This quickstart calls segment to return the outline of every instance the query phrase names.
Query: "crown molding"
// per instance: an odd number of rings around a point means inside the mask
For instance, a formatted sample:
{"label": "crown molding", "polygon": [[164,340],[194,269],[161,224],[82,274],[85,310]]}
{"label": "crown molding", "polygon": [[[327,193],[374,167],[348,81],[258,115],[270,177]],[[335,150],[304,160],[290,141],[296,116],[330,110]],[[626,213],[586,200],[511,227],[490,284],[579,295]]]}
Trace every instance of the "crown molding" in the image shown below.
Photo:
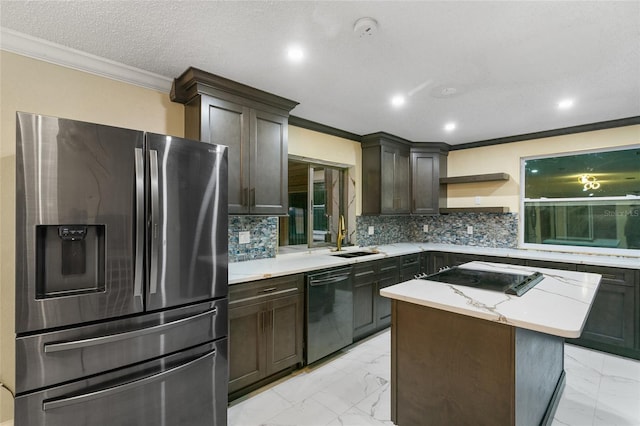
{"label": "crown molding", "polygon": [[173,79],[123,64],[104,58],[21,33],[4,27],[0,27],[0,49],[28,57],[107,78],[118,81],[166,93],[170,92]]}
{"label": "crown molding", "polygon": [[624,118],[586,124],[562,128],[505,137],[487,140],[465,143],[451,146],[451,150],[457,150],[475,148],[508,143],[560,136],[572,134],[603,130],[640,124],[640,116],[633,116]]}
{"label": "crown molding", "polygon": [[319,123],[296,116],[291,115],[289,118],[288,124],[298,127],[338,137],[358,142],[362,142],[362,136],[356,134]]}

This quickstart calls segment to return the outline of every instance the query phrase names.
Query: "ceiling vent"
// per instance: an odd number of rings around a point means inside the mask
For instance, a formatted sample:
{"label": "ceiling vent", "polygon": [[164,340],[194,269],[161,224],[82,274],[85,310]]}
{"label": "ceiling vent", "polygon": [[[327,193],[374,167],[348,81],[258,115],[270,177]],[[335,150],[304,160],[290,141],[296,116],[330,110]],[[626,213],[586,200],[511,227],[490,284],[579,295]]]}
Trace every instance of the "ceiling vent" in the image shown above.
{"label": "ceiling vent", "polygon": [[354,33],[360,38],[373,36],[377,31],[378,25],[377,21],[372,18],[365,17],[357,20],[354,25]]}

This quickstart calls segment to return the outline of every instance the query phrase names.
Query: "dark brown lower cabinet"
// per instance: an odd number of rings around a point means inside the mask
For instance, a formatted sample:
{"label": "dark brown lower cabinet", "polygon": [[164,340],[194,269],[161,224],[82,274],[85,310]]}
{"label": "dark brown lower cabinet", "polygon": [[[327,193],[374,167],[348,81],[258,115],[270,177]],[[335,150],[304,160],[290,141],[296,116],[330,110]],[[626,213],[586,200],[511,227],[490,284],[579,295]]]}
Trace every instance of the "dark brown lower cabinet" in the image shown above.
{"label": "dark brown lower cabinet", "polygon": [[353,269],[354,273],[354,340],[358,340],[389,326],[391,322],[391,304],[390,299],[380,296],[380,289],[393,285],[403,281],[403,273],[409,280],[420,271],[420,254],[415,254],[356,264]]}
{"label": "dark brown lower cabinet", "polygon": [[354,333],[353,338],[356,340],[372,333],[376,330],[376,301],[377,275],[376,260],[354,265],[353,270],[353,283]]}
{"label": "dark brown lower cabinet", "polygon": [[420,254],[411,254],[400,257],[399,264],[400,262],[400,274],[398,282],[402,282],[407,281],[413,279],[416,275],[420,273],[421,268],[420,259]]}
{"label": "dark brown lower cabinet", "polygon": [[422,254],[422,259],[421,272],[431,274],[439,272],[441,269],[461,265],[468,262],[477,261],[511,264],[521,265],[525,265],[525,260],[516,258],[479,255],[464,253],[436,252],[427,252]]}
{"label": "dark brown lower cabinet", "polygon": [[395,258],[379,260],[378,263],[378,279],[375,296],[376,302],[376,329],[380,330],[387,327],[391,324],[391,300],[385,297],[380,296],[379,291],[386,287],[397,284],[400,280],[400,276],[398,263],[398,259]]}
{"label": "dark brown lower cabinet", "polygon": [[526,266],[532,266],[530,267],[553,269],[564,270],[577,271],[577,265],[550,261],[534,260],[526,260]]}
{"label": "dark brown lower cabinet", "polygon": [[598,273],[602,276],[599,288],[581,336],[577,339],[568,339],[569,342],[598,349],[607,349],[611,347],[617,347],[623,350],[633,350],[636,346],[636,336],[639,319],[637,302],[638,292],[637,271],[628,269],[579,265],[578,271]]}
{"label": "dark brown lower cabinet", "polygon": [[448,266],[448,258],[449,254],[442,252],[426,252],[422,254],[421,265],[421,273],[432,274],[437,272],[441,269]]}
{"label": "dark brown lower cabinet", "polygon": [[230,320],[229,335],[229,398],[233,399],[259,386],[266,384],[270,379],[279,377],[276,373],[287,372],[303,362],[304,275],[289,276],[233,285],[230,288],[229,316]]}
{"label": "dark brown lower cabinet", "polygon": [[458,266],[469,262],[476,261],[498,263],[521,265],[525,265],[525,261],[522,259],[507,257],[502,257],[482,255],[478,255],[466,253],[449,253],[446,266],[450,267],[454,266]]}

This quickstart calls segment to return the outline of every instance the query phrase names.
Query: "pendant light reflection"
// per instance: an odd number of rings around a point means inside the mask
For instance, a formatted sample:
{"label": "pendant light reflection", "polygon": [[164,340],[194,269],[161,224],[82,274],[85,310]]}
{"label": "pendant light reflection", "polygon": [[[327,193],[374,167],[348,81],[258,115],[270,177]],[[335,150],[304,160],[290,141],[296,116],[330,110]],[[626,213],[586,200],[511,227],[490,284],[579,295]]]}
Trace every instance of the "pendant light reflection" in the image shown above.
{"label": "pendant light reflection", "polygon": [[596,190],[600,188],[601,184],[597,181],[596,177],[587,174],[583,174],[578,178],[578,182],[583,185],[583,191]]}

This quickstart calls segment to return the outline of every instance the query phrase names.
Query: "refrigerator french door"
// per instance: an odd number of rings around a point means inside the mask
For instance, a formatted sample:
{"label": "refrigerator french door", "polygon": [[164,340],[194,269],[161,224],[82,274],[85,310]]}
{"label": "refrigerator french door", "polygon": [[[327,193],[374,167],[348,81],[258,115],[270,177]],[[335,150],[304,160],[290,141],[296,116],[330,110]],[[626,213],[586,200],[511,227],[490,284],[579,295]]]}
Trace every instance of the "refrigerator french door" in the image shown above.
{"label": "refrigerator french door", "polygon": [[[137,382],[145,392],[126,391],[121,395],[144,395],[144,405],[166,386],[166,377],[182,377],[174,371],[192,371],[198,365],[211,389],[200,394],[216,394],[216,403],[226,405],[227,267],[227,147],[156,134],[40,115],[17,113],[16,216],[16,425],[58,424],[58,417],[69,424],[113,424],[106,415],[101,423],[95,417],[102,399],[121,393],[123,383]],[[161,407],[188,407],[189,394],[162,391]],[[208,412],[216,412],[217,420],[204,416],[196,423],[166,423],[171,424],[226,424],[226,414],[214,409],[212,400]],[[159,417],[126,412],[133,422],[122,424],[157,425]],[[39,416],[21,419],[37,394],[43,397]],[[60,405],[47,400],[94,401],[87,405],[74,402],[74,409],[61,410]],[[204,350],[211,361],[196,361],[204,354],[189,355],[196,347]],[[131,365],[151,365],[143,373]],[[182,418],[180,412],[164,419]],[[217,365],[211,372],[203,366]]]}

